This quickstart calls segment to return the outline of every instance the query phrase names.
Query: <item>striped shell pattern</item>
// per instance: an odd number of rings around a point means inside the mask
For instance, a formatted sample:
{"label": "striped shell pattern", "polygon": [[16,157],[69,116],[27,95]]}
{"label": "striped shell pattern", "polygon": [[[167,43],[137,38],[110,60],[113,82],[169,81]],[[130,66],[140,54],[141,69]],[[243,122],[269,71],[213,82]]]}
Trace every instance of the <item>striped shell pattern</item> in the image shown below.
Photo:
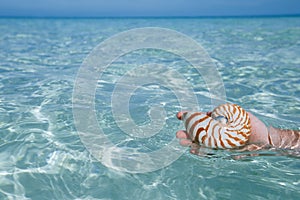
{"label": "striped shell pattern", "polygon": [[237,148],[245,145],[249,138],[250,134],[250,119],[246,111],[239,106],[234,104],[227,103],[219,106],[214,109],[211,113],[193,112],[185,112],[182,119],[186,128],[187,133],[191,136],[194,142],[206,147],[220,149],[226,149]]}

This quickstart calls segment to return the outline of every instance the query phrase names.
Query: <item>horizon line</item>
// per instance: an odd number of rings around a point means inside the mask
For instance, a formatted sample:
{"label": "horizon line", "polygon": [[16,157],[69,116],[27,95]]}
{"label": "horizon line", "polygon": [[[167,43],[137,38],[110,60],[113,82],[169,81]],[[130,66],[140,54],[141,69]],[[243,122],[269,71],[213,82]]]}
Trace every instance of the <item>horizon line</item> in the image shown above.
{"label": "horizon line", "polygon": [[25,16],[11,15],[6,15],[0,16],[0,18],[38,18],[59,18],[69,18],[88,19],[97,19],[120,18],[118,19],[127,18],[176,18],[247,18],[266,17],[264,18],[273,17],[300,17],[300,13],[296,14],[265,14],[253,15],[249,14],[241,15],[217,15],[189,16],[175,16],[177,15],[171,16],[125,16],[127,15],[121,16],[62,16],[64,15],[58,16],[52,16],[48,15],[42,16],[33,16],[27,15],[29,16],[23,15]]}

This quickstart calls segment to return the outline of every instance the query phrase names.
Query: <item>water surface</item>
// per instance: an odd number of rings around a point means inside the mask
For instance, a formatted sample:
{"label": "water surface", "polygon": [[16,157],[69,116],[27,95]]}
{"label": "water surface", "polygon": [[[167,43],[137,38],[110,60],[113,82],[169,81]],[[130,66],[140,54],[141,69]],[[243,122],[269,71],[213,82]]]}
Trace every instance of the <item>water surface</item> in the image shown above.
{"label": "water surface", "polygon": [[[193,156],[187,151],[176,161],[163,169],[143,174],[134,174],[119,172],[106,167],[96,160],[86,149],[76,131],[74,124],[72,109],[72,94],[74,82],[81,63],[92,49],[102,41],[117,33],[131,29],[151,26],[169,28],[187,35],[201,44],[215,61],[224,83],[228,102],[236,103],[256,114],[266,123],[277,127],[299,129],[300,115],[300,17],[281,17],[279,18],[211,18],[110,19],[20,19],[0,18],[0,199],[184,199],[270,199],[298,199],[300,192],[300,163],[299,158],[284,156],[268,156],[252,157],[243,161],[228,159],[224,156],[210,158]],[[116,144],[122,146],[140,147],[145,151],[151,151],[160,148],[174,138],[175,132],[183,127],[181,123],[175,119],[175,114],[181,107],[174,94],[168,88],[152,86],[141,86],[132,96],[130,103],[131,117],[139,124],[149,124],[148,111],[152,105],[164,106],[166,113],[165,124],[160,133],[148,139],[133,140],[119,129],[114,121],[111,111],[111,95],[118,77],[134,67],[151,62],[163,64],[178,69],[192,85],[202,110],[211,109],[209,93],[202,78],[188,67],[188,63],[177,56],[160,51],[137,51],[122,57],[104,74],[97,87],[95,104],[99,125]]]}

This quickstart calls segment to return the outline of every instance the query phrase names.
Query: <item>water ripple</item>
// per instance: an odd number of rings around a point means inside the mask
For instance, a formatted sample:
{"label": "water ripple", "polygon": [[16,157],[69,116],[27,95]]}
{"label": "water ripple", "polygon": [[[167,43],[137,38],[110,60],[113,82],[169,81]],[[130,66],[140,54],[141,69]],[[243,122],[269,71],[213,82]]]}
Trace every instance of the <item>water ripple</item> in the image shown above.
{"label": "water ripple", "polygon": [[[13,19],[0,19],[0,199],[182,199],[276,199],[295,199],[299,198],[300,162],[298,158],[287,156],[266,156],[252,157],[242,160],[228,159],[228,153],[215,157],[199,157],[191,155],[187,152],[170,166],[154,172],[135,175],[117,172],[107,168],[92,157],[81,142],[74,125],[72,110],[72,90],[77,71],[85,56],[100,42],[116,33],[132,28],[148,26],[158,26],[175,29],[188,35],[200,42],[214,59],[222,76],[229,101],[240,104],[255,114],[268,124],[288,128],[299,128],[300,110],[300,81],[299,76],[300,28],[299,18],[215,19],[198,19]],[[176,130],[181,128],[174,116],[177,110],[181,109],[172,93],[161,88],[141,87],[131,99],[133,117],[139,124],[148,123],[147,110],[151,104],[157,103],[164,106],[169,114],[164,133],[137,144],[136,140],[125,138],[112,120],[110,109],[110,94],[113,90],[115,81],[127,70],[131,62],[138,62],[137,58],[141,59],[140,63],[154,62],[158,61],[173,67],[186,76],[187,80],[195,86],[195,92],[204,111],[210,109],[210,95],[203,80],[181,60],[173,55],[152,51],[150,58],[140,50],[119,60],[104,75],[106,79],[98,84],[98,88],[105,92],[96,93],[96,108],[100,126],[106,130],[108,136],[121,146],[140,145],[149,151],[166,144],[168,140],[174,136]]]}

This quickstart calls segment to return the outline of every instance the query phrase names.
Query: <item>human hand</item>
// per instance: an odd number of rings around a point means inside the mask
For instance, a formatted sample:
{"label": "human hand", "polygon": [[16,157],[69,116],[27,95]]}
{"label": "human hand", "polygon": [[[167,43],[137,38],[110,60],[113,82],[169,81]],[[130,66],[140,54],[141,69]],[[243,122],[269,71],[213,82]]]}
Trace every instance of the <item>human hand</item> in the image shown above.
{"label": "human hand", "polygon": [[[242,141],[240,146],[237,146],[240,151],[251,151],[258,150],[270,145],[270,137],[268,133],[268,130],[264,123],[252,114],[248,112],[247,113],[250,119],[250,133],[248,138],[245,139],[247,140],[243,145]],[[180,144],[183,146],[189,146],[191,153],[196,154],[202,154],[200,149],[204,146],[212,147],[214,146],[208,146],[206,141],[206,145],[202,144],[202,141],[199,142],[194,133],[187,132],[186,130],[181,130],[176,133],[176,137],[180,140]],[[203,118],[207,118],[212,121],[214,120],[218,120],[221,122],[215,122],[214,130],[218,130],[225,126],[231,126],[232,120],[234,119],[226,119],[228,118],[233,117],[225,113],[226,117],[225,121],[219,116],[212,116],[212,112],[198,112]],[[177,118],[180,120],[184,120],[184,115],[188,113],[186,111],[182,111],[177,113]],[[226,106],[230,106],[234,104],[226,104]],[[220,139],[220,137],[218,138],[214,137],[214,140]],[[239,122],[244,120],[236,120]],[[220,126],[221,128],[215,128]],[[201,130],[207,129],[207,127]],[[216,119],[211,119],[214,117]],[[207,125],[203,125],[204,127]],[[224,121],[222,122],[221,120],[220,119]],[[231,109],[226,109],[229,110]],[[211,126],[211,122],[210,123]]]}

